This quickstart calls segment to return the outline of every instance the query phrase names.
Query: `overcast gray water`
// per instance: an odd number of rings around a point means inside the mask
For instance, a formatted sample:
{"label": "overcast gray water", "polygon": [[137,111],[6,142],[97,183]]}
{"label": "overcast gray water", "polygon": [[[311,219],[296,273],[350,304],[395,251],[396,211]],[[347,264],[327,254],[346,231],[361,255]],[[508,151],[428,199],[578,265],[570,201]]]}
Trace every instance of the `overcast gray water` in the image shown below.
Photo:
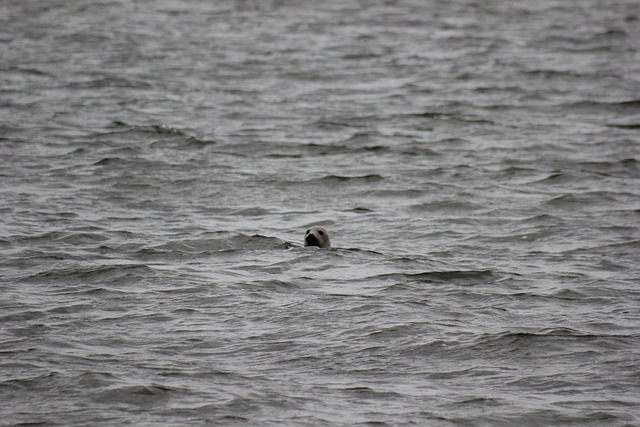
{"label": "overcast gray water", "polygon": [[[0,5],[0,425],[442,426],[640,426],[640,5],[634,0],[197,1],[1,0]],[[332,250],[302,247],[304,231],[315,224],[331,233]]]}

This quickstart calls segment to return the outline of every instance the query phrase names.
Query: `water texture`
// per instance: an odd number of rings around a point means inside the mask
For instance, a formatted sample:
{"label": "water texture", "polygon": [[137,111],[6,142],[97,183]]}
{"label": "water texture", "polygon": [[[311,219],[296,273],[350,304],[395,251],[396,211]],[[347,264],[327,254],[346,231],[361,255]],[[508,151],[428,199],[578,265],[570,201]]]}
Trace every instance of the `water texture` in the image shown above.
{"label": "water texture", "polygon": [[[640,5],[634,0],[535,1],[477,0],[338,1],[176,0],[153,1],[3,0],[0,9],[0,425],[457,426],[640,426]],[[302,247],[303,232],[314,224],[331,232],[333,250]]]}

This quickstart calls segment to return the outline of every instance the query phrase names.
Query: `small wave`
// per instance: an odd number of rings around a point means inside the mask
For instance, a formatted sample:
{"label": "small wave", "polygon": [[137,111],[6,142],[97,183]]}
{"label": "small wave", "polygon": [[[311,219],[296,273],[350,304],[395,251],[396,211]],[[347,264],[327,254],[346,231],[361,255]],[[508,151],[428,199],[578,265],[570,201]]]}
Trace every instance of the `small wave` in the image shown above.
{"label": "small wave", "polygon": [[289,249],[292,245],[289,242],[273,237],[256,234],[252,235],[230,233],[226,232],[220,232],[216,233],[206,233],[195,239],[192,238],[179,241],[174,241],[160,245],[141,249],[137,252],[137,256],[145,260],[169,257],[173,258],[187,256],[191,257],[198,256],[206,256],[216,252],[235,251],[258,250]]}
{"label": "small wave", "polygon": [[247,208],[243,208],[234,210],[230,210],[228,213],[233,216],[252,217],[257,217],[269,215],[273,213],[273,212],[267,209],[260,207],[249,207]]}
{"label": "small wave", "polygon": [[470,397],[454,402],[454,405],[461,406],[477,406],[478,408],[497,407],[501,406],[510,405],[510,402],[506,400],[493,398],[483,397]]}
{"label": "small wave", "polygon": [[422,197],[428,194],[428,190],[419,190],[410,188],[408,189],[403,188],[401,189],[375,189],[367,192],[366,194],[370,196],[380,198],[403,199],[411,199],[413,200],[417,198]]}
{"label": "small wave", "polygon": [[356,132],[343,141],[345,143],[349,145],[351,144],[368,143],[372,141],[377,141],[386,139],[383,135],[376,131],[366,131],[364,132]]}
{"label": "small wave", "polygon": [[436,121],[459,122],[467,124],[493,125],[497,124],[494,121],[487,118],[471,114],[463,114],[458,112],[448,111],[447,112],[441,111],[428,111],[420,113],[416,113],[409,115],[418,118],[422,118]]}
{"label": "small wave", "polygon": [[577,194],[566,194],[554,197],[548,201],[544,202],[544,206],[562,209],[573,209],[577,206],[588,206],[590,205],[595,206],[613,203],[617,201],[615,195],[609,192],[601,191],[592,191],[594,192],[589,192]]}
{"label": "small wave", "polygon": [[[403,395],[395,392],[390,391],[376,390],[369,387],[363,386],[353,386],[355,387],[350,387],[338,389],[351,394],[356,394],[359,398],[376,399],[401,398],[405,397]],[[386,423],[374,423],[380,425],[386,425]],[[372,425],[372,423],[367,423],[367,425]]]}
{"label": "small wave", "polygon": [[17,313],[5,315],[0,318],[0,323],[9,322],[21,322],[39,319],[46,316],[46,313],[38,310],[30,310]]}
{"label": "small wave", "polygon": [[540,69],[536,68],[534,69],[530,69],[523,72],[524,75],[533,77],[547,79],[549,80],[556,79],[577,78],[585,76],[583,74],[575,71],[569,70],[547,69]]}
{"label": "small wave", "polygon": [[[632,336],[618,335],[606,335],[589,333],[566,327],[558,327],[527,331],[507,331],[495,334],[484,334],[470,343],[464,345],[468,348],[473,348],[475,352],[495,354],[502,353],[520,353],[524,355],[551,355],[563,354],[567,351],[575,352],[585,349],[592,351],[599,351],[599,349],[628,348],[634,345],[636,338]],[[570,347],[567,342],[575,342]]]}
{"label": "small wave", "polygon": [[554,215],[548,214],[540,214],[518,220],[523,223],[529,223],[537,225],[541,225],[556,224],[564,222],[560,217]]}
{"label": "small wave", "polygon": [[421,212],[433,212],[453,214],[462,213],[484,209],[484,207],[470,202],[465,202],[453,200],[447,200],[443,201],[430,202],[414,205],[409,207],[410,211]]}
{"label": "small wave", "polygon": [[174,387],[155,384],[148,385],[139,385],[120,387],[93,394],[94,399],[102,403],[107,402],[112,402],[123,403],[129,405],[146,407],[162,405],[173,395],[184,392],[185,391]]}
{"label": "small wave", "polygon": [[492,280],[496,279],[496,275],[491,270],[451,270],[449,271],[431,271],[416,273],[394,273],[381,275],[373,277],[379,279],[390,279],[400,280],[406,282],[421,282],[432,283],[436,282],[455,283],[465,283]]}
{"label": "small wave", "polygon": [[327,131],[339,131],[341,132],[354,126],[351,125],[351,124],[343,122],[339,120],[335,120],[331,118],[322,118],[320,119],[309,123],[309,126],[314,127],[320,130]]}
{"label": "small wave", "polygon": [[630,123],[626,124],[609,124],[608,126],[610,127],[622,129],[636,130],[640,129],[640,123]]}
{"label": "small wave", "polygon": [[627,100],[629,101],[611,102],[587,101],[573,102],[575,103],[560,104],[560,109],[565,110],[588,113],[599,112],[604,111],[619,114],[637,114],[640,110],[640,100]]}
{"label": "small wave", "polygon": [[608,176],[617,176],[635,178],[640,175],[640,162],[634,158],[625,158],[615,161],[583,162],[579,163],[580,167],[587,171]]}
{"label": "small wave", "polygon": [[61,283],[93,281],[105,282],[120,282],[129,278],[147,278],[155,276],[155,271],[149,266],[142,264],[121,264],[117,265],[104,265],[92,267],[71,267],[41,272],[25,278],[26,281],[35,282],[39,282],[43,281],[50,282],[61,282]]}
{"label": "small wave", "polygon": [[[78,232],[55,231],[29,236],[18,237],[19,241],[33,244],[44,243],[49,243],[53,242],[58,243],[62,243],[72,245],[102,242],[109,239],[103,235],[103,230],[95,227],[95,232],[80,231]],[[53,215],[60,215],[64,218],[75,218],[74,214],[67,213],[59,214],[50,214]]]}
{"label": "small wave", "polygon": [[49,313],[58,314],[62,314],[66,315],[71,314],[88,311],[92,310],[92,305],[86,304],[71,304],[67,305],[61,306],[49,310]]}
{"label": "small wave", "polygon": [[152,88],[152,85],[145,81],[122,77],[120,76],[104,76],[86,81],[78,82],[73,82],[66,85],[65,88],[73,90],[76,89],[91,89],[112,88],[117,87],[117,88],[140,89],[148,89]]}
{"label": "small wave", "polygon": [[383,340],[399,338],[400,337],[411,336],[415,335],[416,332],[413,327],[409,324],[405,324],[403,325],[397,325],[389,327],[382,328],[374,331],[367,334],[368,337],[378,340],[382,339]]}
{"label": "small wave", "polygon": [[234,249],[253,250],[287,249],[291,247],[289,243],[283,240],[273,237],[256,234],[252,235],[246,235],[240,234],[230,238],[227,241]]}
{"label": "small wave", "polygon": [[538,179],[529,183],[534,184],[543,183],[552,184],[564,184],[572,180],[571,176],[565,173],[559,172],[552,172],[546,176]]}
{"label": "small wave", "polygon": [[[136,125],[132,125],[119,121],[113,121],[109,130],[91,135],[92,139],[99,141],[115,142],[123,144],[123,146],[133,148],[135,142],[140,141],[153,147],[166,146],[177,149],[185,149],[200,148],[216,144],[214,140],[203,139],[193,136],[185,130],[176,128],[166,125],[150,125],[144,126]],[[114,147],[117,149],[122,147]],[[155,137],[155,139],[149,139]]]}
{"label": "small wave", "polygon": [[257,289],[267,289],[271,291],[275,290],[282,291],[287,291],[300,289],[301,287],[299,284],[288,281],[278,280],[259,280],[255,281],[247,282],[246,286],[250,286]]}
{"label": "small wave", "polygon": [[371,175],[353,176],[328,175],[320,179],[319,181],[329,183],[358,182],[364,182],[368,183],[373,182],[378,182],[384,180],[383,176],[376,174],[369,174]]}

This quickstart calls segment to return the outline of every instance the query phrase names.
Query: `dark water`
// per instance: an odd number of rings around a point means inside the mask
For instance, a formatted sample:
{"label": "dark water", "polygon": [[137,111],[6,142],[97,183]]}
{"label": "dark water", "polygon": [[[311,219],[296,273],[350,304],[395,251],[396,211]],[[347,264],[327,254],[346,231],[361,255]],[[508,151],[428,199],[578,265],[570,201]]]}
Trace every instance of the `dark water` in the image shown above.
{"label": "dark water", "polygon": [[[640,426],[640,8],[636,0],[444,1],[44,1],[2,0],[0,14],[0,425],[520,426]],[[318,224],[330,230],[334,249],[326,251],[300,247],[305,228]]]}

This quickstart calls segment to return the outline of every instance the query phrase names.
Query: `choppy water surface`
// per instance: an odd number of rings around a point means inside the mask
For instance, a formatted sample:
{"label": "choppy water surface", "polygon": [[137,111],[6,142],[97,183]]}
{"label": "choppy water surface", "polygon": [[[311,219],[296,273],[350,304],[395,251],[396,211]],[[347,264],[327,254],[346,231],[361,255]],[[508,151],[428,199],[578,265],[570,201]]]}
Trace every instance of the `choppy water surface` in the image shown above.
{"label": "choppy water surface", "polygon": [[[158,425],[433,426],[562,425],[629,426],[640,424],[640,8],[635,0],[447,1],[41,1],[5,0],[0,5],[0,302],[0,425]],[[317,224],[331,231],[334,250],[301,247],[304,229]]]}

